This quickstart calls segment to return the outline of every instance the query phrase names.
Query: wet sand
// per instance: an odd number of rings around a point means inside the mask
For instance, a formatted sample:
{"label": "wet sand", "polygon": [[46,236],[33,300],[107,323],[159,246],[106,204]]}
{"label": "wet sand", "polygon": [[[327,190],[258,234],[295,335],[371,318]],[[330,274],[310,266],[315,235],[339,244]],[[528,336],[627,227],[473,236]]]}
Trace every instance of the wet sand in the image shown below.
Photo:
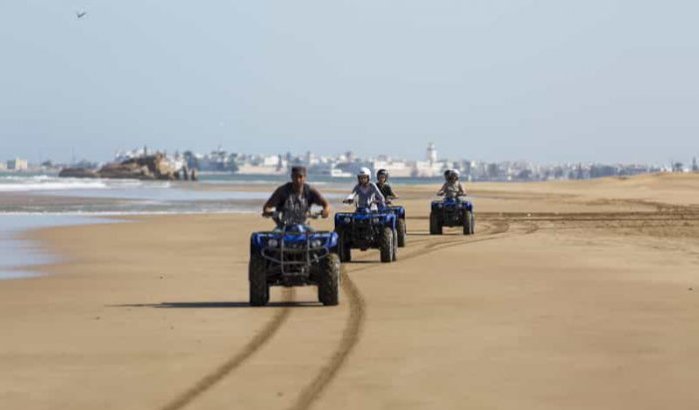
{"label": "wet sand", "polygon": [[[409,246],[400,250],[397,264],[379,264],[377,251],[356,252],[357,263],[345,264],[341,305],[328,308],[317,305],[315,288],[273,289],[270,307],[250,308],[247,304],[247,269],[249,233],[269,226],[269,222],[252,215],[206,215],[129,217],[130,223],[53,228],[31,234],[67,260],[40,268],[49,276],[0,282],[0,356],[0,408],[45,409],[322,409],[659,409],[696,409],[699,405],[696,370],[699,366],[699,175],[653,175],[633,178],[533,184],[466,184],[476,197],[477,234],[466,238],[453,229],[438,237],[427,235],[430,192],[438,187],[397,187],[408,212]],[[332,221],[319,221],[316,227],[331,228]]]}

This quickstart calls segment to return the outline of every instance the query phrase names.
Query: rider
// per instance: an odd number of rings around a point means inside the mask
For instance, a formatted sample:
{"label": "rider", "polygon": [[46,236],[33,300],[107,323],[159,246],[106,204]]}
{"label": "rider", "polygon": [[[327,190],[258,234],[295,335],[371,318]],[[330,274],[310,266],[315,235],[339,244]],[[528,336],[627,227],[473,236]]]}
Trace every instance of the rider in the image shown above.
{"label": "rider", "polygon": [[396,196],[388,182],[389,173],[384,169],[379,169],[376,175],[377,179],[376,187],[378,187],[385,199],[387,204],[391,204],[390,203],[392,199],[397,199],[398,197]]}
{"label": "rider", "polygon": [[385,206],[385,199],[379,188],[375,184],[370,181],[371,177],[371,173],[369,169],[365,167],[362,167],[357,174],[358,183],[354,188],[352,192],[343,202],[352,204],[356,198],[357,202],[357,208],[371,208],[374,203],[376,203],[381,207]]}
{"label": "rider", "polygon": [[446,181],[442,187],[437,194],[439,196],[444,196],[451,199],[457,199],[461,196],[465,196],[466,193],[461,184],[459,180],[460,172],[454,169],[450,169],[444,172],[445,181]]}
{"label": "rider", "polygon": [[291,170],[291,181],[277,188],[264,205],[262,215],[266,217],[272,216],[274,210],[282,213],[282,219],[278,222],[281,224],[305,224],[308,213],[312,205],[318,205],[322,207],[321,216],[328,219],[331,209],[329,202],[322,196],[318,190],[306,183],[307,171],[305,167],[301,166],[294,166]]}

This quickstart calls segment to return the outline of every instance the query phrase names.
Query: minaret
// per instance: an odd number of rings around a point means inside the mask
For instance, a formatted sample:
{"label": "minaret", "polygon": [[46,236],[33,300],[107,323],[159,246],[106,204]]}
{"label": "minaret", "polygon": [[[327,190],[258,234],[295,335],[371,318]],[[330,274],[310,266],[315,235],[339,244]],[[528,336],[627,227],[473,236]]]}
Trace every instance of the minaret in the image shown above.
{"label": "minaret", "polygon": [[436,163],[437,161],[437,152],[435,146],[431,141],[428,145],[427,150],[427,160],[431,163]]}

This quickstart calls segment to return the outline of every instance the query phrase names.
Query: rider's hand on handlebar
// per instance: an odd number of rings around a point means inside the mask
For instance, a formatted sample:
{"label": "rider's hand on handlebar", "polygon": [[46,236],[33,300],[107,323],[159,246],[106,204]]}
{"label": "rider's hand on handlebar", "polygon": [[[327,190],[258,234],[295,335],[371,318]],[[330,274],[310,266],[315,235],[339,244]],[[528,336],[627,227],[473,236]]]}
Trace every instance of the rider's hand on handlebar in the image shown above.
{"label": "rider's hand on handlebar", "polygon": [[342,202],[345,204],[352,204],[354,201],[351,199],[344,199]]}

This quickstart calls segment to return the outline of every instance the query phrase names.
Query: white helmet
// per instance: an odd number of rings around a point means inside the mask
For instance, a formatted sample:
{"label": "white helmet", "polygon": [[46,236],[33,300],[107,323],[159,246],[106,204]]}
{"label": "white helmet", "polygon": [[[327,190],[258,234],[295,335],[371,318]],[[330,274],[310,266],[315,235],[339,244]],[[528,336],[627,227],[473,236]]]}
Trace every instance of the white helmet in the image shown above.
{"label": "white helmet", "polygon": [[357,176],[358,178],[364,176],[370,177],[368,178],[371,179],[371,171],[366,167],[362,167],[357,174]]}
{"label": "white helmet", "polygon": [[458,170],[454,169],[453,168],[452,172],[454,176],[458,179],[460,176],[460,172]]}

